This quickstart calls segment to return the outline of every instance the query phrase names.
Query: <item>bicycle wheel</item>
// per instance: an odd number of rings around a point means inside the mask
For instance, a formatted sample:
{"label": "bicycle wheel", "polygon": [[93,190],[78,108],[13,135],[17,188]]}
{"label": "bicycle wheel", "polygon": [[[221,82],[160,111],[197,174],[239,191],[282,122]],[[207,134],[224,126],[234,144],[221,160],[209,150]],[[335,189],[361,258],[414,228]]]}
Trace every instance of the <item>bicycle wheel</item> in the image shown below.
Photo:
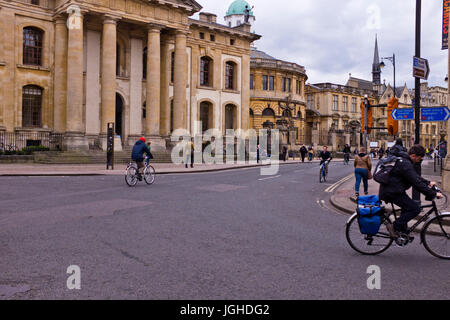
{"label": "bicycle wheel", "polygon": [[138,170],[136,167],[132,166],[129,166],[126,171],[125,180],[128,186],[133,187],[134,187],[137,185],[138,181],[137,174]]}
{"label": "bicycle wheel", "polygon": [[144,173],[144,178],[145,182],[149,185],[152,185],[155,181],[156,176],[156,172],[154,168],[150,165],[149,165],[145,168]]}
{"label": "bicycle wheel", "polygon": [[319,180],[321,184],[323,181],[323,173],[324,175],[323,167],[321,167],[320,171],[319,175],[320,174]]}
{"label": "bicycle wheel", "polygon": [[435,217],[426,223],[421,232],[422,241],[426,250],[436,257],[443,259],[450,260],[450,214],[443,214],[438,217]]}
{"label": "bicycle wheel", "polygon": [[352,248],[356,251],[364,255],[377,255],[382,253],[388,249],[392,245],[393,241],[390,236],[386,226],[388,222],[386,221],[382,224],[378,233],[374,236],[362,235],[360,229],[356,212],[350,219],[347,224],[346,229],[346,237],[347,241]]}

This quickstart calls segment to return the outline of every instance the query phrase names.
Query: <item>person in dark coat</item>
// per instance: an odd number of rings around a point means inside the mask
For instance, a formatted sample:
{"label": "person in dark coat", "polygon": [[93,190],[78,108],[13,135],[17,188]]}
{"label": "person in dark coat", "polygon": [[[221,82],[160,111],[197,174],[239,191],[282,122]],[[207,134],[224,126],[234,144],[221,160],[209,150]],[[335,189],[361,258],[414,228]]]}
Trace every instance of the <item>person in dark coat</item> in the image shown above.
{"label": "person in dark coat", "polygon": [[144,154],[146,154],[152,158],[152,155],[149,148],[146,144],[146,139],[142,136],[135,144],[132,150],[132,160],[136,162],[138,169],[137,176],[140,181],[142,181],[142,171],[144,167]]}
{"label": "person in dark coat", "polygon": [[300,150],[300,152],[303,164],[305,161],[305,159],[308,152],[307,148],[303,145]]}
{"label": "person in dark coat", "polygon": [[401,145],[397,145],[391,148],[391,153],[399,158],[396,164],[390,173],[390,177],[389,184],[380,184],[379,195],[380,199],[388,203],[392,203],[398,206],[402,209],[400,218],[395,221],[393,228],[389,226],[389,231],[392,237],[396,237],[397,233],[407,233],[408,222],[418,216],[421,211],[419,204],[408,196],[406,192],[412,187],[425,195],[427,200],[431,200],[442,197],[442,194],[435,192],[432,188],[436,183],[428,181],[417,174],[413,164],[421,162],[425,154],[425,150],[421,145],[416,145],[410,149],[409,153],[404,152]]}

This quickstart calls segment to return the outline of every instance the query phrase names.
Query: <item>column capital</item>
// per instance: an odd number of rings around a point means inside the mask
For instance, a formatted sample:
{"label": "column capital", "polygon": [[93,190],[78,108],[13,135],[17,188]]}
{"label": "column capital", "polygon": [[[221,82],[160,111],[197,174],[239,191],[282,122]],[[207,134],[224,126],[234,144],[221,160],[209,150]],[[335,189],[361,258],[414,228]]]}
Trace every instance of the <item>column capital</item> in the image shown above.
{"label": "column capital", "polygon": [[180,29],[176,29],[174,32],[176,36],[182,36],[187,37],[190,32],[189,30]]}
{"label": "column capital", "polygon": [[164,27],[165,26],[161,25],[150,23],[151,24],[147,24],[147,31],[150,33],[160,33],[161,31]]}
{"label": "column capital", "polygon": [[71,5],[67,7],[66,12],[67,13],[69,17],[71,17],[75,15],[79,17],[82,17],[90,11],[86,8],[78,6],[80,5],[71,4]]}
{"label": "column capital", "polygon": [[61,14],[54,16],[55,21],[53,22],[56,24],[66,24],[67,22],[67,17],[65,15]]}
{"label": "column capital", "polygon": [[119,16],[117,16],[109,14],[104,14],[102,18],[103,24],[112,24],[117,25],[117,22],[122,18]]}

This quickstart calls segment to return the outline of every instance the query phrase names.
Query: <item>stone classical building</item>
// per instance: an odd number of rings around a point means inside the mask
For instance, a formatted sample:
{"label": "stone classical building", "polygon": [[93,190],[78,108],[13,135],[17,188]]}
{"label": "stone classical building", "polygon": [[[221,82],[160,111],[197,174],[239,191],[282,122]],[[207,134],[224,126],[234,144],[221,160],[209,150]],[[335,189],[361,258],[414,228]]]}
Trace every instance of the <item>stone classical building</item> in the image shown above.
{"label": "stone classical building", "polygon": [[362,79],[350,78],[346,86],[330,83],[308,84],[306,86],[307,105],[306,130],[308,138],[307,144],[311,143],[317,146],[326,146],[331,147],[333,151],[341,150],[346,143],[354,147],[359,147],[361,142],[360,140],[361,126],[361,111],[360,106],[367,94],[371,103],[376,104],[378,99],[377,92],[369,87],[364,88]]}
{"label": "stone classical building", "polygon": [[[85,149],[105,146],[108,123],[115,123],[116,141],[119,146],[127,146],[143,135],[152,138],[154,149],[166,149],[168,137],[174,129],[184,128],[194,135],[209,128],[217,128],[223,132],[227,129],[249,128],[250,80],[250,45],[261,37],[250,32],[250,24],[244,24],[234,27],[218,24],[214,14],[200,13],[199,20],[189,18],[202,7],[194,0],[165,0],[157,1],[123,0],[108,1],[102,0],[0,0],[0,130],[13,133],[32,132],[62,133],[65,149]],[[203,121],[202,129],[194,127],[197,120]]]}
{"label": "stone classical building", "polygon": [[295,63],[278,60],[261,51],[253,49],[251,53],[251,62],[250,85],[251,93],[250,116],[250,125],[258,132],[262,129],[277,129],[280,131],[281,145],[297,151],[304,142],[306,112],[305,83],[308,78],[304,67]]}

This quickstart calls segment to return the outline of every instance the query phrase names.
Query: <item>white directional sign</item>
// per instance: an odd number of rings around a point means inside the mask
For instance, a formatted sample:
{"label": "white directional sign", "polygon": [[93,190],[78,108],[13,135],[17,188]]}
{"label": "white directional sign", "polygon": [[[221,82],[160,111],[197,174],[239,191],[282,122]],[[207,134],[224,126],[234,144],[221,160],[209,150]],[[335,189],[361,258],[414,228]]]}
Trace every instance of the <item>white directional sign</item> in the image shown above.
{"label": "white directional sign", "polygon": [[428,79],[430,72],[429,64],[427,59],[420,58],[418,57],[414,57],[413,60],[413,77],[420,78],[424,80],[428,80]]}

